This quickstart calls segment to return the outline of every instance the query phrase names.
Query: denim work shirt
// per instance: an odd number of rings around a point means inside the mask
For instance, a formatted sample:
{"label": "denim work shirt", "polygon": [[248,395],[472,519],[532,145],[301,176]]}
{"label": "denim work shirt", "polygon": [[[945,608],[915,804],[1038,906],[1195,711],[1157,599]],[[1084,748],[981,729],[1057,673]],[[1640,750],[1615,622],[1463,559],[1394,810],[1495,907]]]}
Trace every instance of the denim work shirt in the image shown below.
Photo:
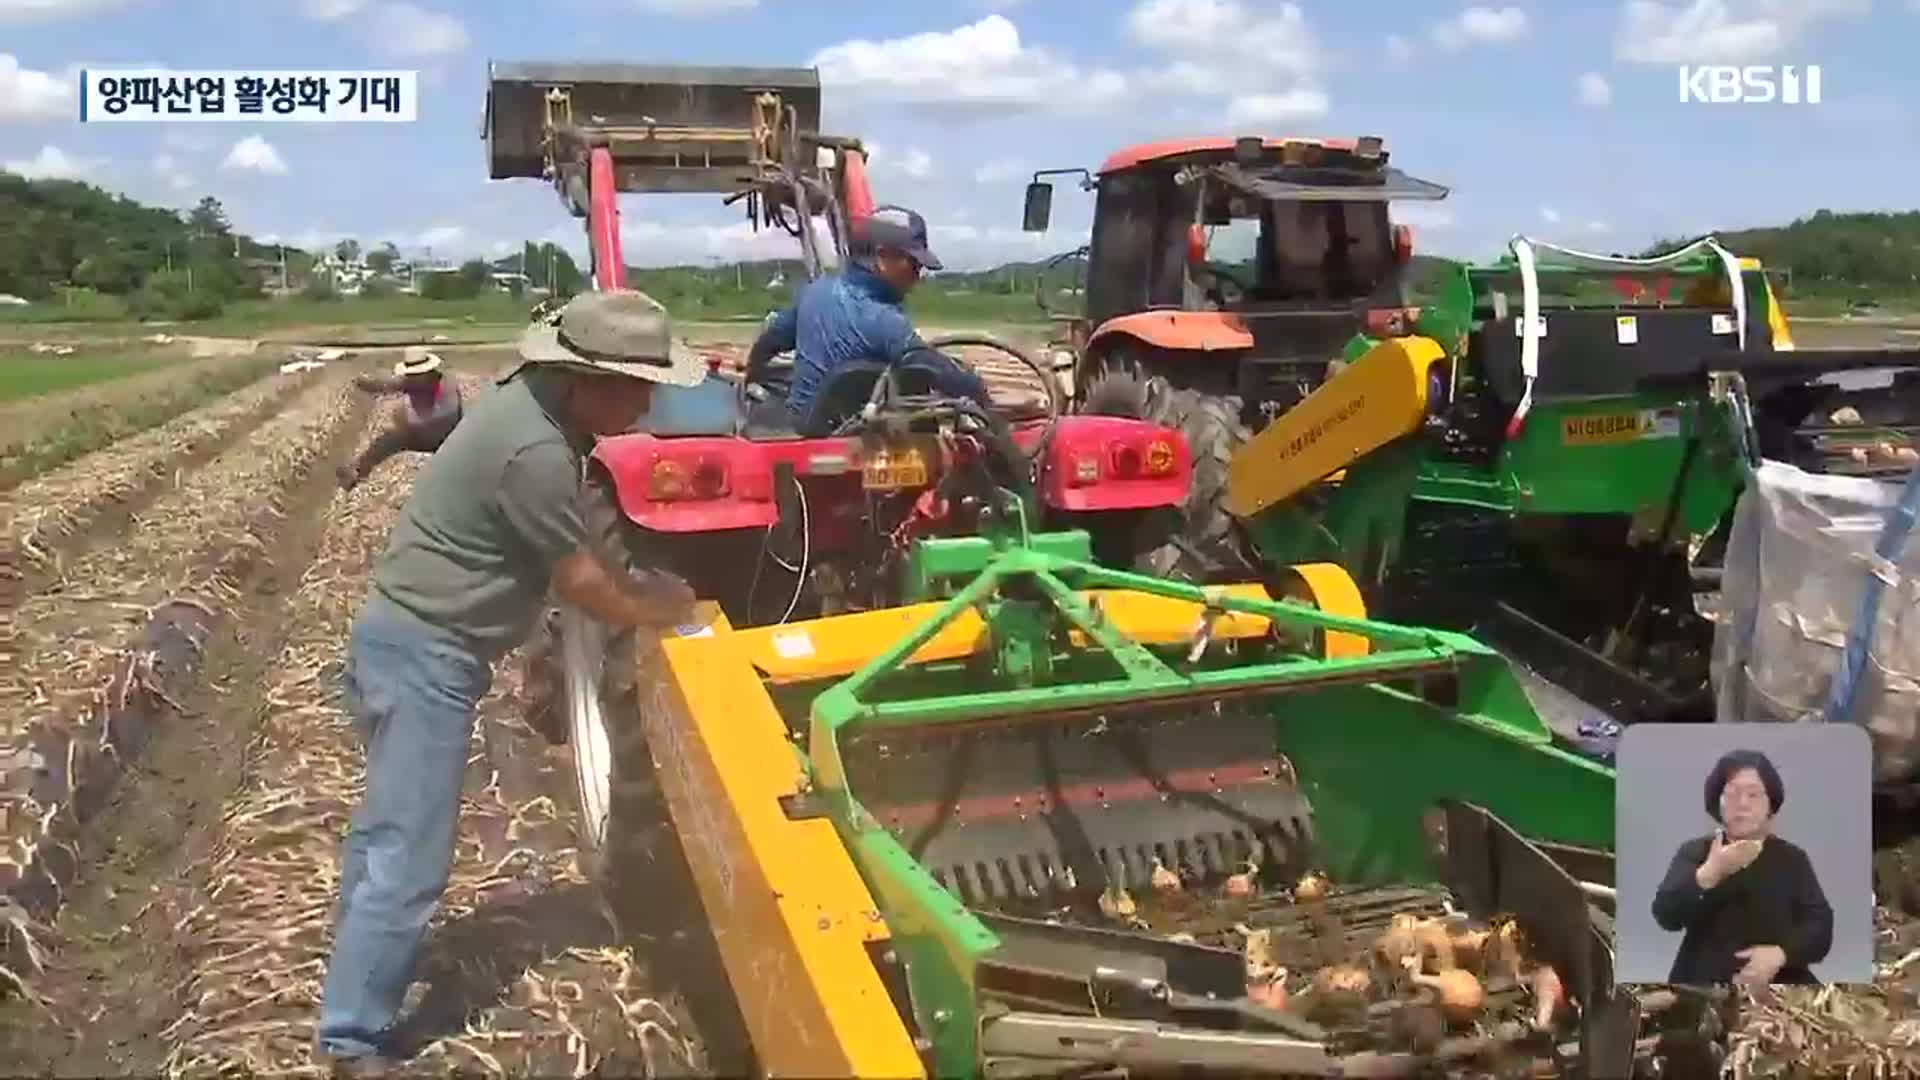
{"label": "denim work shirt", "polygon": [[879,277],[860,266],[849,266],[840,273],[819,278],[801,289],[793,306],[779,313],[765,332],[774,340],[777,350],[794,352],[794,368],[788,406],[797,417],[808,416],[815,396],[830,372],[845,363],[863,361],[894,363],[924,345],[902,307],[904,297]]}

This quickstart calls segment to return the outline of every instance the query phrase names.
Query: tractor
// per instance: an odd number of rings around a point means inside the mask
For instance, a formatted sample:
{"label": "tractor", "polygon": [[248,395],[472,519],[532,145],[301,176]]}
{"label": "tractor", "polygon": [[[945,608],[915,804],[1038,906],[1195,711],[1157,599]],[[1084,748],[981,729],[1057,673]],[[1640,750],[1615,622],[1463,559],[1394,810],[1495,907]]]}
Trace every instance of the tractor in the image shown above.
{"label": "tractor", "polygon": [[[767,1076],[1406,1075],[1454,1067],[1544,1066],[1597,1076],[1691,1075],[1720,1063],[1712,1023],[1612,981],[1613,770],[1553,733],[1504,659],[1463,634],[1375,620],[1351,574],[1333,562],[1298,564],[1206,587],[1133,569],[1139,512],[1183,504],[1193,468],[1180,430],[1050,403],[1038,418],[1006,417],[1019,454],[1032,456],[1033,492],[990,462],[978,413],[883,369],[846,392],[845,424],[825,440],[759,427],[753,401],[717,375],[594,452],[598,530],[610,559],[688,571],[705,598],[692,626],[620,638],[563,609],[541,646],[553,659],[580,791],[581,859],[626,928],[651,937],[655,971],[723,974],[723,1000],[747,1043],[726,1072]],[[631,69],[494,68],[495,175],[546,176],[589,218],[598,287],[621,283],[613,190],[718,190],[750,178],[754,199],[809,234],[809,210],[826,215],[838,252],[868,204],[856,145],[805,135],[818,111],[810,73],[673,70],[669,86],[633,84]],[[1370,942],[1407,924],[1486,942],[1487,1026],[1408,1040],[1400,1019],[1422,1009],[1420,963],[1369,968]],[[760,574],[783,574],[792,591],[763,609],[753,594]],[[796,147],[829,146],[838,163],[812,172]],[[787,149],[760,136],[752,118],[779,115]],[[499,146],[547,148],[513,160]]]}
{"label": "tractor", "polygon": [[1448,189],[1393,169],[1381,139],[1191,138],[1148,144],[1113,153],[1094,173],[1066,168],[1037,172],[1026,193],[1023,228],[1043,232],[1051,223],[1052,176],[1075,174],[1095,198],[1091,243],[1054,261],[1085,257],[1084,310],[1054,316],[1066,326],[1073,405],[1080,411],[1147,418],[1182,430],[1194,457],[1194,476],[1178,538],[1154,569],[1198,581],[1235,579],[1257,569],[1224,503],[1229,459],[1248,437],[1297,404],[1322,382],[1350,339],[1370,329],[1377,333],[1405,318],[1413,245],[1411,229],[1390,220],[1391,200],[1442,200]]}

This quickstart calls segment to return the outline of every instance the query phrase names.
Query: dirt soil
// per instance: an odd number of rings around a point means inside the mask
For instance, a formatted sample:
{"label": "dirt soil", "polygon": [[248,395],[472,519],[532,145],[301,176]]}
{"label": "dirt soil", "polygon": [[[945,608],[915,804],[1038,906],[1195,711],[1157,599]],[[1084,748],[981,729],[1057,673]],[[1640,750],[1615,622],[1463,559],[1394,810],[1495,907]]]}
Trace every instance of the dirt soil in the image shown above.
{"label": "dirt soil", "polygon": [[[360,751],[334,696],[347,629],[368,587],[369,570],[424,458],[411,457],[391,463],[350,495],[338,491],[327,468],[314,469],[287,494],[267,557],[234,582],[204,663],[201,689],[187,697],[109,808],[80,839],[81,879],[53,927],[36,928],[44,973],[0,1009],[0,1075],[207,1075],[236,1071],[318,1076],[309,1048],[330,931],[338,843],[360,785]],[[412,991],[403,1036],[421,1070],[509,1075],[700,1075],[714,1068],[671,972],[649,970],[647,940],[620,941],[597,895],[574,869],[568,758],[531,735],[515,714],[521,670],[517,656],[502,660],[476,726],[457,861]],[[337,456],[370,431],[358,420],[332,444]]]}

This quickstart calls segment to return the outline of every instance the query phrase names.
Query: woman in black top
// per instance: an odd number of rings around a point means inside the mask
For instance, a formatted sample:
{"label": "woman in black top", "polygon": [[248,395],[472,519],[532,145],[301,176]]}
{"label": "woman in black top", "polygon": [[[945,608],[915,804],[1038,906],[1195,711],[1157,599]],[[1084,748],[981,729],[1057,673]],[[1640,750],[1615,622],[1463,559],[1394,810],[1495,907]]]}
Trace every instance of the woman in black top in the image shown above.
{"label": "woman in black top", "polygon": [[1705,808],[1722,828],[1680,844],[1652,903],[1653,917],[1664,930],[1685,932],[1669,976],[1670,983],[1693,985],[1796,983],[1818,984],[1809,966],[1824,959],[1831,946],[1832,912],[1804,850],[1772,833],[1773,819],[1784,800],[1784,786],[1774,765],[1759,751],[1735,750],[1719,759],[1704,784]]}

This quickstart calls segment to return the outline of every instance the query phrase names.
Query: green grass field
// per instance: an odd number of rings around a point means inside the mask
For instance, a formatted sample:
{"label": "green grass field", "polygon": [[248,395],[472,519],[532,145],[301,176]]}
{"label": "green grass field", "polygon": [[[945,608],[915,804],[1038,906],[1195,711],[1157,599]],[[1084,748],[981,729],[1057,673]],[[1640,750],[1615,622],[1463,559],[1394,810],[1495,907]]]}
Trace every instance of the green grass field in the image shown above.
{"label": "green grass field", "polygon": [[78,353],[67,356],[26,353],[0,355],[0,402],[8,402],[69,390],[153,371],[176,361],[175,357],[148,350],[144,352]]}

